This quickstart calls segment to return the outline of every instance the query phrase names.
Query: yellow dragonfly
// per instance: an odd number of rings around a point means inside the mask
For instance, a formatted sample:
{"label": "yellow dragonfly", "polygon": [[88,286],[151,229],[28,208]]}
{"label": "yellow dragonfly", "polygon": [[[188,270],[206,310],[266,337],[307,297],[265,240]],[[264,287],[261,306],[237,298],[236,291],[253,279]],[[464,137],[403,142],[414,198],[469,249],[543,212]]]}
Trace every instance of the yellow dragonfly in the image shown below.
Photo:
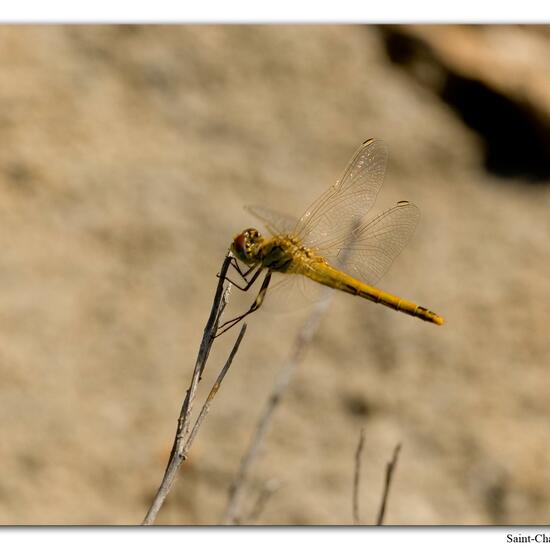
{"label": "yellow dragonfly", "polygon": [[248,290],[262,271],[267,273],[256,299],[248,311],[220,326],[221,334],[262,305],[273,272],[304,276],[322,285],[364,298],[440,326],[445,319],[428,309],[384,291],[373,286],[384,274],[412,236],[420,216],[419,208],[407,201],[400,201],[394,206],[370,220],[362,220],[373,205],[383,182],[388,155],[386,146],[380,140],[370,139],[362,144],[349,163],[342,177],[311,205],[298,220],[261,206],[247,207],[248,211],[264,223],[272,237],[264,237],[254,228],[246,229],[235,237],[230,248],[235,257],[249,267],[243,272],[236,261],[233,265],[246,283],[240,290]]}

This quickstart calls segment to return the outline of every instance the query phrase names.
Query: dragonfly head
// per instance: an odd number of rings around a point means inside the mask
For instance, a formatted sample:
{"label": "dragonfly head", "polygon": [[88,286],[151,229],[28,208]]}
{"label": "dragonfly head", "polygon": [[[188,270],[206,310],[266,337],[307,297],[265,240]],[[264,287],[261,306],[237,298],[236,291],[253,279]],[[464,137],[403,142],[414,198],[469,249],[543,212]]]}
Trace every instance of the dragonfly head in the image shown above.
{"label": "dragonfly head", "polygon": [[259,245],[263,242],[264,239],[258,231],[253,228],[249,228],[236,236],[231,245],[231,250],[238,259],[248,265],[252,265],[258,263],[257,253]]}

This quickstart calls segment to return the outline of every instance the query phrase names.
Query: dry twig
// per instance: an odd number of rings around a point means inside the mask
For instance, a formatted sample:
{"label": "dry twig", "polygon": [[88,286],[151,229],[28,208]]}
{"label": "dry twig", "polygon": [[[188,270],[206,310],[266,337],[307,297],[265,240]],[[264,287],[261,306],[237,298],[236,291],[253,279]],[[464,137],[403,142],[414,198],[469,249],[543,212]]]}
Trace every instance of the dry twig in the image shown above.
{"label": "dry twig", "polygon": [[[353,508],[353,517],[355,525],[360,525],[359,506],[359,492],[360,480],[361,462],[365,438],[365,432],[363,427],[361,431],[357,448],[355,455],[355,467],[352,502]],[[387,463],[386,468],[385,483],[381,502],[378,513],[377,525],[383,524],[392,477],[397,463],[399,453],[401,448],[401,443],[395,447],[391,461]]]}
{"label": "dry twig", "polygon": [[362,427],[360,434],[359,440],[355,456],[355,468],[353,490],[353,512],[354,524],[358,525],[360,524],[359,505],[359,492],[361,469],[361,463],[365,439],[365,431]]}
{"label": "dry twig", "polygon": [[188,452],[217,392],[222,381],[229,368],[238,349],[246,330],[246,324],[243,325],[230,354],[199,414],[193,428],[190,433],[191,413],[198,385],[205,367],[215,337],[221,315],[228,301],[228,296],[231,285],[224,289],[227,271],[231,261],[232,257],[229,252],[226,256],[219,274],[219,279],[210,315],[205,327],[190,385],[186,393],[178,420],[176,433],[169,460],[161,483],[153,501],[143,521],[144,526],[154,524],[157,515],[165,500],[174,482],[178,470],[181,464],[187,457]]}
{"label": "dry twig", "polygon": [[280,487],[280,483],[276,479],[272,479],[267,481],[259,492],[257,500],[250,513],[246,521],[247,524],[254,523],[262,513],[268,500]]}
{"label": "dry twig", "polygon": [[224,524],[234,524],[239,522],[241,503],[247,478],[254,464],[258,459],[272,421],[274,411],[284,395],[292,378],[306,351],[308,346],[317,332],[322,316],[328,307],[334,290],[325,290],[321,299],[316,305],[302,327],[294,343],[289,357],[279,373],[272,391],[269,397],[261,417],[257,425],[246,454],[242,458],[239,470],[229,489],[229,497],[224,519]]}
{"label": "dry twig", "polygon": [[397,462],[399,453],[401,448],[401,444],[398,444],[395,448],[391,461],[387,463],[386,468],[386,472],[384,489],[382,499],[379,510],[377,522],[377,525],[381,525],[383,524],[386,507],[388,498],[389,490],[391,484],[392,478]]}

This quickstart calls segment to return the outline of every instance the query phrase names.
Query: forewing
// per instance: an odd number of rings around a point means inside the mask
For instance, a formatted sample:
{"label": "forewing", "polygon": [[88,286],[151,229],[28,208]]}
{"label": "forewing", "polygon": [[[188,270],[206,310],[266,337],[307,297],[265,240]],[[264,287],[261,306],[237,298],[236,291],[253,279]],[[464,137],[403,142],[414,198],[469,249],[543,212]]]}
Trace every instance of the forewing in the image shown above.
{"label": "forewing", "polygon": [[420,217],[420,211],[415,205],[407,201],[400,201],[397,205],[382,213],[367,223],[359,227],[348,237],[347,241],[327,252],[326,257],[334,265],[356,278],[368,284],[373,285],[383,276],[409,241],[415,229]]}
{"label": "forewing", "polygon": [[271,235],[286,234],[294,232],[298,222],[296,218],[285,214],[280,213],[269,208],[257,205],[246,205],[245,209],[262,222],[271,234]]}
{"label": "forewing", "polygon": [[296,234],[300,237],[304,245],[321,251],[344,239],[363,218],[372,206],[382,185],[386,167],[388,154],[385,144],[377,140],[371,139],[364,142],[349,163],[342,177],[316,201],[312,204],[300,219],[295,229]]}

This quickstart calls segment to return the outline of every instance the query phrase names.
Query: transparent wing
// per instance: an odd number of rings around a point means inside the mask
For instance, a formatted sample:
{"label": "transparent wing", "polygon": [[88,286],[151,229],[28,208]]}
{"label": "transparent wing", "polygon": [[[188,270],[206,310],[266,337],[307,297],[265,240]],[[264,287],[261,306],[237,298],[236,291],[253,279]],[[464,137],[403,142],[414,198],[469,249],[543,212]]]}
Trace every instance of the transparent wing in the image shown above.
{"label": "transparent wing", "polygon": [[294,313],[308,308],[318,301],[324,288],[323,286],[301,275],[273,273],[272,281],[267,291],[264,304],[261,308],[272,313]]}
{"label": "transparent wing", "polygon": [[363,143],[349,163],[341,179],[332,186],[316,201],[312,204],[300,219],[294,231],[306,246],[317,249],[321,252],[346,238],[359,221],[363,219],[366,214],[373,205],[383,182],[388,156],[387,149],[384,143],[373,139],[369,139]]}
{"label": "transparent wing", "polygon": [[[374,203],[382,185],[388,156],[386,146],[381,142],[372,139],[365,142],[353,157],[340,180],[323,194],[306,212],[298,222],[293,218],[261,206],[247,207],[248,211],[261,220],[272,234],[296,234],[307,247],[315,249],[331,263],[343,271],[370,285],[376,284],[410,240],[420,217],[418,208],[407,201],[403,201],[369,221],[360,223]],[[306,295],[306,302],[317,297],[322,287],[300,276],[281,275],[282,279],[279,284],[272,284],[268,292],[272,296],[265,301],[275,303],[275,310],[280,310],[281,303],[294,304],[300,299],[279,299],[290,291],[294,295]],[[304,282],[309,283],[309,290],[304,288]]]}
{"label": "transparent wing", "polygon": [[259,205],[246,205],[245,209],[262,222],[271,234],[271,235],[286,234],[290,233],[294,231],[298,222],[296,218],[270,209]]}
{"label": "transparent wing", "polygon": [[322,252],[328,261],[350,275],[368,284],[373,285],[383,276],[409,241],[415,229],[420,217],[420,211],[415,205],[407,201],[399,201],[397,205],[387,210],[368,222],[358,227],[345,240]]}

